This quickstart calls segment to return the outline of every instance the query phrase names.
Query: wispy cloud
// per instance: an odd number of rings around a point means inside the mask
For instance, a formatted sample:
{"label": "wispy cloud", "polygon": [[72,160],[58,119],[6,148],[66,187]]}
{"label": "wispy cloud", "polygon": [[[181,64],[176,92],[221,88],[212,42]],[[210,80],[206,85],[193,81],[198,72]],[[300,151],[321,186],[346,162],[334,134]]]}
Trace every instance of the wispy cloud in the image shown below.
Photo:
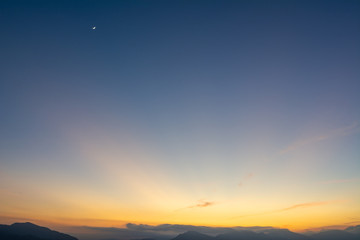
{"label": "wispy cloud", "polygon": [[238,216],[231,219],[250,217],[255,216],[259,216],[264,215],[277,213],[294,210],[294,209],[305,208],[320,206],[336,203],[341,202],[343,201],[319,201],[317,202],[310,202],[297,204],[284,208],[271,211],[258,213],[246,215]]}
{"label": "wispy cloud", "polygon": [[343,127],[335,129],[321,135],[311,137],[311,138],[301,140],[297,141],[285,148],[279,152],[280,155],[293,151],[306,145],[314,144],[318,142],[333,138],[350,135],[355,133],[360,132],[360,127],[358,122],[354,122],[354,123],[348,126]]}
{"label": "wispy cloud", "polygon": [[207,207],[211,206],[215,204],[215,202],[200,200],[198,201],[200,202],[194,205],[192,205],[186,208],[200,208]]}
{"label": "wispy cloud", "polygon": [[360,220],[356,220],[356,221],[347,222],[346,224],[348,225],[359,224],[360,222]]}
{"label": "wispy cloud", "polygon": [[337,179],[325,181],[319,182],[321,184],[332,184],[343,183],[352,182],[359,181],[360,179],[358,178],[353,178],[351,179]]}
{"label": "wispy cloud", "polygon": [[280,212],[287,211],[299,208],[304,208],[318,206],[327,205],[333,202],[327,201],[322,201],[320,202],[311,202],[299,204],[293,205],[289,207],[282,209],[276,211],[276,212]]}
{"label": "wispy cloud", "polygon": [[241,180],[238,184],[239,187],[242,187],[246,181],[247,181],[254,177],[254,173],[251,173],[247,174],[244,178],[243,176],[242,182]]}
{"label": "wispy cloud", "polygon": [[199,200],[198,199],[198,203],[182,208],[175,210],[175,212],[187,209],[199,208],[203,208],[212,206],[216,204],[217,203],[213,201]]}

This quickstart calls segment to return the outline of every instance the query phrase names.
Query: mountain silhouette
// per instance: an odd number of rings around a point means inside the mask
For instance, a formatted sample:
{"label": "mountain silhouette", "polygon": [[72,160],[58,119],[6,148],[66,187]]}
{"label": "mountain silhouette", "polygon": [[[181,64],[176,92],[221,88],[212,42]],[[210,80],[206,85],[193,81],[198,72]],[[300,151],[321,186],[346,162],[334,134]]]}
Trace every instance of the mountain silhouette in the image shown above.
{"label": "mountain silhouette", "polygon": [[[141,232],[132,230],[111,228],[106,231],[112,231],[114,235],[108,235],[104,231],[97,236],[86,236],[82,239],[117,239],[127,240],[130,239],[153,240],[157,239],[158,240],[360,240],[360,225],[346,228],[345,230],[328,230],[308,235],[301,234],[293,232],[287,229],[280,229],[268,227],[258,228],[260,227],[248,228],[227,228],[221,229],[217,232],[210,232],[205,228],[199,231],[190,230],[178,235],[163,235],[154,233],[151,231],[145,231]],[[0,240],[78,240],[75,237],[43,227],[28,222],[26,223],[15,223],[11,225],[0,225]],[[204,234],[204,230],[208,231]]]}
{"label": "mountain silhouette", "polygon": [[246,230],[237,231],[233,231],[222,234],[220,234],[215,237],[200,233],[193,231],[191,231],[181,234],[171,240],[311,240],[311,238],[300,234],[294,233],[286,229],[269,229],[263,232],[257,232]]}
{"label": "mountain silhouette", "polygon": [[358,240],[360,239],[360,235],[347,232],[348,231],[338,230],[327,230],[329,231],[325,231],[312,235],[311,237],[316,240]]}
{"label": "mountain silhouette", "polygon": [[29,222],[24,223],[15,223],[11,225],[0,225],[0,239],[3,240],[77,240],[77,238],[71,236],[66,234],[51,230],[45,227],[38,226]]}
{"label": "mountain silhouette", "polygon": [[262,234],[247,230],[244,230],[240,231],[234,231],[227,233],[218,235],[215,239],[216,240],[235,240],[233,239],[240,240],[251,240],[264,239],[268,239]]}
{"label": "mountain silhouette", "polygon": [[331,230],[325,231],[308,236],[301,234],[292,232],[287,229],[267,229],[263,231],[257,232],[247,230],[243,230],[239,231],[235,230],[215,236],[211,236],[197,232],[191,231],[181,234],[171,240],[360,240],[360,234],[355,234],[348,231],[357,231],[357,225],[356,227],[344,230]]}
{"label": "mountain silhouette", "polygon": [[261,232],[264,234],[268,237],[272,239],[283,239],[300,240],[309,240],[309,237],[306,236],[298,233],[295,233],[287,229],[277,229],[273,228],[275,229],[268,229]]}
{"label": "mountain silhouette", "polygon": [[299,234],[290,231],[286,229],[267,229],[267,230],[259,232],[255,232],[247,230],[241,231],[234,231],[230,233],[221,234],[216,237],[216,240],[287,240],[291,239],[292,240],[309,240],[309,237]]}
{"label": "mountain silhouette", "polygon": [[215,238],[195,231],[189,231],[182,234],[181,234],[171,240],[215,240]]}

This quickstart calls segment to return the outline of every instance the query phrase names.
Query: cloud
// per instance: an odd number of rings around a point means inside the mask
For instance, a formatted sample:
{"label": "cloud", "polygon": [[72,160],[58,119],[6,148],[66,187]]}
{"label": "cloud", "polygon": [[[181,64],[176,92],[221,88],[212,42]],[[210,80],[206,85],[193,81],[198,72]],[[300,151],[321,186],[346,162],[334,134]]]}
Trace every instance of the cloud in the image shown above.
{"label": "cloud", "polygon": [[243,176],[242,181],[241,180],[238,184],[239,187],[242,187],[244,184],[246,182],[252,178],[254,177],[254,173],[251,173],[247,174],[244,178]]}
{"label": "cloud", "polygon": [[200,200],[199,203],[188,207],[186,208],[200,208],[207,207],[211,206],[215,204],[215,202],[206,201]]}
{"label": "cloud", "polygon": [[149,232],[165,234],[178,234],[183,233],[187,231],[196,231],[205,234],[212,235],[223,234],[221,233],[231,232],[235,230],[246,230],[258,232],[264,231],[269,229],[273,229],[273,227],[261,227],[257,226],[249,227],[243,227],[239,226],[233,227],[215,227],[201,226],[187,225],[171,224],[151,225],[141,224],[137,224],[127,223],[126,228],[132,231],[145,232]]}
{"label": "cloud", "polygon": [[[269,226],[260,227],[258,226],[243,227],[239,226],[229,227],[220,227],[198,226],[191,225],[169,224],[153,225],[141,224],[127,223],[126,228],[110,227],[103,227],[75,226],[70,229],[69,233],[81,239],[96,240],[101,239],[115,239],[120,240],[137,239],[152,238],[160,240],[167,240],[175,237],[179,234],[189,231],[194,231],[212,236],[215,236],[220,234],[231,233],[235,230],[238,231],[251,231],[259,233],[270,232],[268,231],[280,229]],[[317,231],[325,229],[343,229],[351,225],[346,224],[341,225],[336,225],[307,229],[303,231]]]}
{"label": "cloud", "polygon": [[348,225],[359,224],[360,222],[360,220],[356,220],[356,221],[347,222],[346,224]]}
{"label": "cloud", "polygon": [[278,213],[286,211],[288,211],[300,208],[304,208],[320,206],[326,205],[334,203],[343,202],[341,201],[321,201],[317,202],[310,202],[293,205],[285,208],[272,211],[265,212],[253,214],[245,215],[234,217],[231,219],[250,217],[255,216],[259,216],[264,215]]}
{"label": "cloud", "polygon": [[345,230],[348,232],[356,233],[358,230],[358,226],[352,226],[355,224],[359,223],[360,221],[352,221],[354,222],[349,222],[341,224],[335,225],[331,225],[318,227],[305,229],[301,232],[307,232],[309,231],[313,232],[317,232],[327,230],[332,230],[336,229],[341,230]]}
{"label": "cloud", "polygon": [[129,223],[126,225],[127,229],[134,231],[147,232],[156,232],[164,234],[177,234],[182,233],[188,231],[197,231],[205,233],[214,233],[223,232],[228,230],[231,228],[220,228],[222,227],[217,228],[202,226],[185,225],[173,224],[150,225],[142,224],[137,224]]}
{"label": "cloud", "polygon": [[212,206],[216,204],[216,202],[211,201],[199,200],[197,204],[192,205],[182,208],[175,210],[173,211],[175,212],[187,209],[199,208],[203,208]]}
{"label": "cloud", "polygon": [[277,211],[275,212],[280,212],[287,211],[299,208],[305,208],[317,206],[327,205],[333,202],[327,201],[329,202],[323,201],[321,202],[313,202],[298,204],[291,206]]}
{"label": "cloud", "polygon": [[254,173],[249,173],[249,174],[245,176],[246,181],[247,180],[250,179],[254,177]]}
{"label": "cloud", "polygon": [[320,184],[331,184],[344,183],[358,181],[360,180],[357,178],[353,178],[351,179],[337,179],[325,181],[320,182]]}
{"label": "cloud", "polygon": [[260,227],[256,226],[252,227],[243,227],[239,226],[233,227],[220,227],[198,226],[191,225],[169,224],[153,225],[141,224],[127,223],[126,228],[106,227],[89,227],[85,226],[81,227],[75,227],[68,233],[78,233],[74,235],[82,239],[96,240],[101,238],[122,240],[152,238],[160,240],[167,240],[175,237],[179,234],[189,231],[194,231],[212,236],[215,236],[221,234],[233,232],[235,230],[241,231],[246,230],[257,232],[262,232],[266,230],[273,229],[272,227]]}
{"label": "cloud", "polygon": [[314,144],[318,142],[337,137],[345,136],[356,133],[360,132],[360,127],[358,122],[355,122],[351,125],[340,128],[332,130],[324,134],[306,139],[297,141],[287,147],[279,152],[280,155],[290,152],[307,145]]}

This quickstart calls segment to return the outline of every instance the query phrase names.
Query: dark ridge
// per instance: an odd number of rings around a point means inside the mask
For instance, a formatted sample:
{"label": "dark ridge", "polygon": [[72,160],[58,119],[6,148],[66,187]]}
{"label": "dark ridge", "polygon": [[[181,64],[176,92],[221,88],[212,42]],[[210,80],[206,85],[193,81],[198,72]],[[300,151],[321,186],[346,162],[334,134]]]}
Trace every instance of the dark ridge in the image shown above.
{"label": "dark ridge", "polygon": [[25,223],[15,223],[11,225],[0,225],[0,239],[3,240],[76,240],[78,239],[69,235],[48,229],[50,228],[43,227],[27,222]]}
{"label": "dark ridge", "polygon": [[263,234],[259,234],[252,231],[247,230],[244,230],[240,231],[233,231],[229,233],[221,234],[216,237],[216,240],[253,240],[262,239],[265,237],[261,235]]}
{"label": "dark ridge", "polygon": [[359,235],[353,234],[346,231],[338,230],[327,230],[329,231],[325,231],[312,235],[311,237],[316,240],[359,240]]}
{"label": "dark ridge", "polygon": [[269,229],[262,232],[262,233],[269,237],[273,239],[283,239],[300,240],[307,240],[311,239],[307,236],[297,233],[295,233],[287,229]]}
{"label": "dark ridge", "polygon": [[177,236],[178,237],[173,238],[173,240],[215,240],[215,238],[195,231],[189,231],[187,232],[186,232]]}

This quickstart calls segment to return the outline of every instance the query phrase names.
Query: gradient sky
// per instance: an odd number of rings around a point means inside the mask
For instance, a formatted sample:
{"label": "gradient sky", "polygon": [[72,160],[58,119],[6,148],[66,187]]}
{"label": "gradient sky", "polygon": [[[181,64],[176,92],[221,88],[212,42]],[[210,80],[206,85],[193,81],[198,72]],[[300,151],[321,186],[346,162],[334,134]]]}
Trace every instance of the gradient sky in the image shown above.
{"label": "gradient sky", "polygon": [[19,1],[1,0],[0,5],[0,217],[2,222],[25,219],[66,225],[121,226],[127,222],[150,224],[169,223],[216,226],[266,226],[285,227],[295,230],[332,225],[354,225],[360,221],[360,1]]}

